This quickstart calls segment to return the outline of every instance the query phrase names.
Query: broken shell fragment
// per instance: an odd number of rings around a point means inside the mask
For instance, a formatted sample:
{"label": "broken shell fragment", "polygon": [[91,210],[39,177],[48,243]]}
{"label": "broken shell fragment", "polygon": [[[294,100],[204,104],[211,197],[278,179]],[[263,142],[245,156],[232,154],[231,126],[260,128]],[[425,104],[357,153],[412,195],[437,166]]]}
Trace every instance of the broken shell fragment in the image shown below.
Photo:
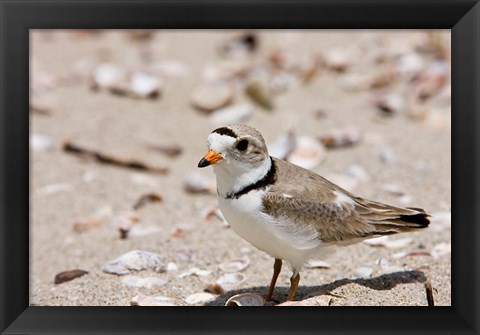
{"label": "broken shell fragment", "polygon": [[104,266],[103,271],[107,273],[122,275],[127,274],[133,271],[138,271],[150,269],[157,272],[161,272],[165,271],[165,265],[161,257],[157,254],[149,252],[138,250],[134,250],[124,254],[117,258],[109,262]]}
{"label": "broken shell fragment", "polygon": [[330,306],[330,303],[332,299],[332,296],[328,295],[319,295],[321,296],[317,296],[303,300],[299,301],[287,301],[277,305],[275,305],[281,307],[296,306]]}
{"label": "broken shell fragment", "polygon": [[133,97],[142,98],[152,98],[157,97],[160,93],[162,84],[159,79],[152,75],[145,73],[134,73],[130,80],[130,92]]}
{"label": "broken shell fragment", "polygon": [[308,268],[314,269],[315,268],[322,268],[327,269],[331,267],[332,266],[328,263],[324,261],[318,260],[312,260],[308,262],[305,267]]}
{"label": "broken shell fragment", "polygon": [[65,282],[70,281],[74,279],[82,276],[89,273],[88,272],[88,271],[77,269],[73,270],[65,271],[64,272],[58,273],[55,277],[54,282],[55,284],[59,284]]}
{"label": "broken shell fragment", "polygon": [[117,216],[113,219],[113,224],[117,227],[119,232],[120,232],[120,238],[122,239],[126,239],[132,227],[140,222],[140,218],[136,213],[132,212],[126,212],[128,213],[124,213]]}
{"label": "broken shell fragment", "polygon": [[225,305],[225,306],[229,307],[248,306],[264,306],[265,304],[265,299],[261,296],[257,294],[251,293],[245,293],[241,294],[238,294],[233,296],[228,299]]}
{"label": "broken shell fragment", "polygon": [[405,100],[402,96],[395,94],[389,94],[381,96],[374,99],[374,105],[385,115],[391,115],[403,113],[406,109],[406,104]]}
{"label": "broken shell fragment", "polygon": [[204,173],[200,172],[191,172],[184,177],[183,184],[185,191],[195,194],[214,194],[216,191],[216,182],[212,179],[207,177]]}
{"label": "broken shell fragment", "polygon": [[244,57],[248,55],[256,50],[258,46],[258,38],[256,34],[252,33],[245,33],[241,35],[236,36],[228,41],[223,45],[221,49],[222,53],[228,56],[233,57]]}
{"label": "broken shell fragment", "polygon": [[227,85],[220,83],[215,84],[205,84],[197,87],[193,90],[191,98],[191,102],[194,107],[203,111],[210,112],[225,106],[229,104],[233,100],[234,94],[233,90]]}
{"label": "broken shell fragment", "polygon": [[319,142],[312,138],[303,136],[298,138],[296,146],[292,153],[288,156],[287,160],[291,163],[297,165],[306,169],[310,169],[314,168],[324,161],[326,157],[326,152],[324,146]]}
{"label": "broken shell fragment", "polygon": [[150,277],[142,278],[131,276],[127,276],[122,279],[122,283],[128,286],[132,287],[141,288],[145,288],[149,289],[152,288],[156,288],[164,286],[167,282],[166,280],[160,278],[154,277]]}
{"label": "broken shell fragment", "polygon": [[354,271],[354,275],[359,278],[369,278],[371,275],[373,271],[373,269],[368,267],[359,267]]}
{"label": "broken shell fragment", "polygon": [[213,112],[210,116],[210,122],[215,125],[234,124],[246,122],[248,120],[253,116],[254,110],[253,106],[247,103],[243,103],[219,109]]}
{"label": "broken shell fragment", "polygon": [[336,49],[331,49],[323,55],[323,59],[326,67],[334,71],[338,72],[342,72],[346,71],[348,67],[352,66],[352,54],[348,50]]}
{"label": "broken shell fragment", "polygon": [[182,272],[179,276],[178,274],[178,278],[182,278],[193,275],[200,277],[202,277],[210,275],[213,272],[209,270],[204,270],[194,267],[183,273]]}
{"label": "broken shell fragment", "polygon": [[148,143],[146,144],[149,149],[157,151],[169,157],[175,157],[181,154],[183,150],[181,146],[177,144],[173,143]]}
{"label": "broken shell fragment", "polygon": [[242,283],[246,280],[246,275],[242,273],[238,272],[236,273],[227,273],[221,276],[215,283],[219,285],[226,291],[228,291],[236,287]]}
{"label": "broken shell fragment", "polygon": [[126,72],[117,66],[113,64],[107,63],[103,63],[98,66],[94,69],[93,76],[93,89],[100,88],[106,88],[108,89],[113,87],[120,82],[125,80]]}
{"label": "broken shell fragment", "polygon": [[203,304],[213,300],[217,297],[213,294],[205,292],[200,292],[202,293],[196,293],[189,296],[184,300],[190,305],[194,305]]}
{"label": "broken shell fragment", "polygon": [[53,147],[53,142],[48,136],[39,134],[31,134],[30,137],[30,148],[34,151],[38,151],[36,152],[43,151],[48,151],[52,149]]}
{"label": "broken shell fragment", "polygon": [[255,103],[259,106],[266,110],[272,111],[274,107],[272,95],[270,89],[269,85],[263,80],[257,78],[251,80],[246,84],[245,89],[245,94]]}
{"label": "broken shell fragment", "polygon": [[147,296],[144,294],[140,293],[131,299],[130,304],[132,306],[179,306],[179,304],[173,299],[168,297],[160,296]]}
{"label": "broken shell fragment", "polygon": [[229,262],[223,263],[219,265],[219,268],[224,272],[230,273],[231,272],[239,272],[244,270],[248,267],[250,263],[250,259],[245,256],[240,259],[233,260]]}
{"label": "broken shell fragment", "polygon": [[112,214],[112,210],[110,206],[106,206],[101,208],[94,214],[91,217],[77,220],[73,225],[73,230],[78,233],[81,233],[97,227],[109,220]]}
{"label": "broken shell fragment", "polygon": [[156,193],[149,193],[141,196],[137,201],[133,207],[134,210],[137,210],[143,207],[147,204],[153,202],[162,202],[163,200],[162,196]]}
{"label": "broken shell fragment", "polygon": [[354,145],[358,143],[362,140],[363,136],[362,132],[358,129],[354,128],[349,128],[347,129],[335,130],[327,134],[320,136],[320,140],[326,148],[333,148],[346,147]]}
{"label": "broken shell fragment", "polygon": [[381,236],[381,237],[369,239],[362,242],[372,246],[382,246],[391,249],[404,247],[410,244],[414,241],[412,238],[405,238],[393,240],[390,240],[388,236]]}

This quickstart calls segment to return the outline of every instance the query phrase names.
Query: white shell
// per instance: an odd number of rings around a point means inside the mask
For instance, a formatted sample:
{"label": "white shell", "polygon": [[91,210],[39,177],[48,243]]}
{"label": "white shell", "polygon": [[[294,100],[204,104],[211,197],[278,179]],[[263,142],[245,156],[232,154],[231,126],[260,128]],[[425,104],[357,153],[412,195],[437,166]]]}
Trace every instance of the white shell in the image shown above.
{"label": "white shell", "polygon": [[204,270],[194,267],[187,271],[182,273],[178,276],[178,278],[182,278],[193,275],[201,277],[207,276],[211,274],[213,272],[209,270]]}
{"label": "white shell", "polygon": [[184,190],[190,193],[207,193],[214,194],[216,191],[216,183],[214,179],[207,177],[204,173],[200,172],[192,172],[185,175],[183,182]]}
{"label": "white shell", "polygon": [[257,294],[251,293],[245,293],[241,294],[235,295],[229,298],[226,303],[225,306],[231,307],[242,306],[263,306],[265,305],[265,301],[263,297]]}
{"label": "white shell", "polygon": [[446,255],[451,253],[451,243],[449,242],[443,242],[438,244],[433,248],[431,253],[434,258],[437,258],[441,256]]}
{"label": "white shell", "polygon": [[216,295],[210,293],[202,292],[200,293],[196,293],[189,296],[185,299],[188,304],[191,305],[203,304],[210,301],[214,300],[216,297]]}
{"label": "white shell", "polygon": [[292,306],[323,306],[329,306],[332,299],[332,296],[328,295],[319,295],[321,296],[317,296],[300,301],[287,301],[277,305],[276,306],[282,307],[287,306],[285,307]]}
{"label": "white shell", "polygon": [[287,160],[291,163],[297,165],[306,169],[312,169],[319,165],[326,157],[326,152],[324,146],[313,138],[303,136],[298,138],[298,141],[296,147],[290,155],[289,155]]}
{"label": "white shell", "polygon": [[113,86],[120,81],[124,80],[126,73],[116,65],[108,63],[103,63],[96,67],[93,74],[93,79],[95,84],[102,88],[109,88]]}
{"label": "white shell", "polygon": [[340,129],[332,130],[330,133],[320,136],[320,140],[326,148],[333,148],[346,147],[358,144],[362,140],[363,136],[362,132],[356,128],[347,128],[345,129]]}
{"label": "white shell", "polygon": [[132,298],[130,302],[131,306],[178,306],[174,299],[168,297],[160,296],[147,296],[141,293]]}
{"label": "white shell", "polygon": [[34,151],[48,151],[52,149],[53,147],[53,142],[51,138],[45,135],[37,134],[31,134],[30,137],[30,148]]}
{"label": "white shell", "polygon": [[369,278],[371,275],[373,271],[373,269],[368,267],[360,267],[356,269],[355,268],[354,274],[356,277],[363,278]]}
{"label": "white shell", "polygon": [[133,271],[139,271],[149,269],[159,272],[165,271],[165,266],[163,261],[161,257],[157,254],[149,252],[138,250],[134,250],[120,256],[120,257],[109,262],[104,266],[103,271],[107,273],[122,275],[129,273]]}
{"label": "white shell", "polygon": [[232,89],[224,84],[207,84],[200,86],[196,87],[192,93],[191,100],[193,106],[199,109],[210,112],[226,105],[233,99],[234,93]]}
{"label": "white shell", "polygon": [[331,267],[332,266],[328,263],[324,261],[318,260],[311,260],[304,266],[307,268],[323,268],[327,269]]}
{"label": "white shell", "polygon": [[243,103],[219,109],[213,112],[210,117],[210,122],[215,125],[219,126],[222,125],[231,124],[244,123],[252,117],[254,113],[254,108],[251,104],[247,103]]}
{"label": "white shell", "polygon": [[232,288],[237,286],[246,280],[246,275],[242,273],[236,272],[238,273],[227,273],[221,276],[216,282],[219,285],[226,290],[228,290]]}
{"label": "white shell", "polygon": [[219,267],[223,272],[231,273],[232,272],[237,272],[245,270],[249,265],[251,260],[247,257],[245,256],[240,259],[232,260],[232,261],[220,264]]}
{"label": "white shell", "polygon": [[161,87],[161,83],[159,79],[149,74],[143,73],[136,73],[131,77],[130,88],[133,95],[140,98],[145,98],[153,96],[159,94]]}
{"label": "white shell", "polygon": [[382,236],[380,237],[371,239],[363,241],[363,243],[373,246],[382,246],[391,249],[404,247],[410,244],[414,241],[412,238],[407,238],[392,240],[387,236]]}
{"label": "white shell", "polygon": [[159,278],[155,277],[151,277],[141,278],[132,276],[128,276],[122,279],[122,283],[128,286],[140,288],[140,287],[149,289],[152,288],[156,287],[156,288],[164,286],[167,282],[166,280]]}

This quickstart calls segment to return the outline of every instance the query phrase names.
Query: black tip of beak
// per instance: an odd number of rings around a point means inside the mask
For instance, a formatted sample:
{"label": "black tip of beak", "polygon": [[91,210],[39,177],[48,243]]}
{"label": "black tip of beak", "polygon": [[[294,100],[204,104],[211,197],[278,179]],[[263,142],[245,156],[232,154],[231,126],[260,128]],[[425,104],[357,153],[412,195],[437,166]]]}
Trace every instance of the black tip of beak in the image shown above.
{"label": "black tip of beak", "polygon": [[203,158],[199,161],[198,166],[200,168],[206,167],[210,165],[210,162],[204,158]]}

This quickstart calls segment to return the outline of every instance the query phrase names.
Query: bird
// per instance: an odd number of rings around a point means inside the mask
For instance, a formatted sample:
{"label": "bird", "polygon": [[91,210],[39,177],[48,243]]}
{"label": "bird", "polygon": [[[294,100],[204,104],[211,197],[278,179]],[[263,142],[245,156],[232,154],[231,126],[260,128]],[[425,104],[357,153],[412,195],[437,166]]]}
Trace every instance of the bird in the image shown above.
{"label": "bird", "polygon": [[328,253],[332,246],[346,246],[371,238],[405,232],[417,231],[429,226],[429,216],[424,209],[411,207],[401,208],[358,197],[311,171],[269,155],[265,140],[259,131],[248,125],[237,124],[217,128],[208,135],[207,140],[208,151],[198,163],[200,169],[211,165],[216,176],[218,201],[220,210],[234,232],[258,249],[265,252],[274,258],[273,274],[266,297],[267,302],[272,299],[278,276],[284,260],[292,272],[287,300],[293,301],[300,281],[300,271],[311,260],[319,259]]}

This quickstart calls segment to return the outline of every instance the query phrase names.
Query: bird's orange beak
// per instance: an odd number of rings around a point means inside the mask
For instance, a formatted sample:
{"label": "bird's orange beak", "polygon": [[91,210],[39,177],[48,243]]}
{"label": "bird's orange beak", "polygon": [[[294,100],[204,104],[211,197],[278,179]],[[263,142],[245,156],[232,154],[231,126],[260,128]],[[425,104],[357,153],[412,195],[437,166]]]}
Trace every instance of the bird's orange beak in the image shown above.
{"label": "bird's orange beak", "polygon": [[222,159],[223,159],[221,155],[218,153],[212,150],[209,150],[205,155],[199,162],[198,165],[199,168],[202,168],[207,166],[216,164],[216,163]]}

